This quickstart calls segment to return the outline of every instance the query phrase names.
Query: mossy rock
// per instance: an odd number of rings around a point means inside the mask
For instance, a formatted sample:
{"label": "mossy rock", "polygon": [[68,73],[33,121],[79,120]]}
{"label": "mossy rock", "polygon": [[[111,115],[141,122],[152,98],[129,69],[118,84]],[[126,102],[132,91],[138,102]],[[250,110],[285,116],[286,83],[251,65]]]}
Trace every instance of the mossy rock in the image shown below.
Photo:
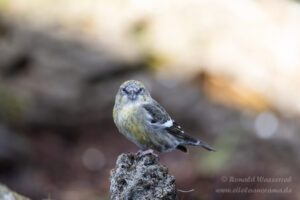
{"label": "mossy rock", "polygon": [[25,197],[14,192],[9,189],[5,186],[0,184],[0,200],[30,200],[29,198]]}

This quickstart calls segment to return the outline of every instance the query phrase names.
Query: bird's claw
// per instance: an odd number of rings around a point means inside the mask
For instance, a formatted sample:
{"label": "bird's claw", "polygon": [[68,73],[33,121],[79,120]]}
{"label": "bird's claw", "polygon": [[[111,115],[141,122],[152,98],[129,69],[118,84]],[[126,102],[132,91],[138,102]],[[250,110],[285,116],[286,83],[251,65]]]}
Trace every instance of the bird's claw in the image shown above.
{"label": "bird's claw", "polygon": [[136,156],[138,159],[148,154],[150,154],[154,156],[155,158],[159,159],[159,155],[154,153],[154,150],[150,149],[149,149],[145,151],[139,150],[136,154]]}
{"label": "bird's claw", "polygon": [[136,156],[138,156],[143,153],[143,150],[138,150],[138,152],[136,152]]}

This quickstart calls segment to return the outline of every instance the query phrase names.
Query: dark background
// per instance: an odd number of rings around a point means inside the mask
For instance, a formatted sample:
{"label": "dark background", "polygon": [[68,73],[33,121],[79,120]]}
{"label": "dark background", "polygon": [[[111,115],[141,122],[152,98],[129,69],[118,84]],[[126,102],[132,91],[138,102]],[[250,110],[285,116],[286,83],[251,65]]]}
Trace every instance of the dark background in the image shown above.
{"label": "dark background", "polygon": [[[119,154],[138,151],[137,147],[118,133],[112,119],[112,111],[115,95],[121,83],[129,79],[141,80],[151,91],[152,95],[189,134],[205,141],[215,148],[217,152],[209,152],[192,146],[188,155],[178,151],[161,154],[160,162],[167,166],[176,179],[178,189],[191,192],[178,192],[179,199],[204,199],[208,200],[229,199],[299,199],[299,167],[300,163],[299,152],[300,139],[299,134],[300,95],[299,91],[300,55],[300,5],[292,1],[244,1],[240,2],[206,1],[165,2],[153,1],[72,1],[52,0],[42,1],[0,0],[0,182],[33,199],[92,200],[109,199],[109,175]],[[269,192],[231,192],[235,189],[279,189]],[[248,178],[287,178],[287,182],[271,180],[247,182]],[[288,188],[287,192],[277,191]]]}

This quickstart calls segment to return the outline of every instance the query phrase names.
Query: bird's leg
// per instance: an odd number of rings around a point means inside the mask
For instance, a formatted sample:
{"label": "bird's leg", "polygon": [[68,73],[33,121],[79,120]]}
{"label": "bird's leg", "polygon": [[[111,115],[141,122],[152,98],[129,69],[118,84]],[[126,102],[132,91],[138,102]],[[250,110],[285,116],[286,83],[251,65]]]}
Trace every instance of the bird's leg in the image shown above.
{"label": "bird's leg", "polygon": [[126,154],[130,156],[134,156],[134,153],[132,152],[127,152]]}
{"label": "bird's leg", "polygon": [[140,158],[148,154],[150,154],[159,159],[159,155],[154,153],[154,150],[150,149],[144,151],[140,150],[136,153],[137,158]]}
{"label": "bird's leg", "polygon": [[144,151],[142,150],[138,150],[138,152],[136,152],[136,156],[138,156]]}

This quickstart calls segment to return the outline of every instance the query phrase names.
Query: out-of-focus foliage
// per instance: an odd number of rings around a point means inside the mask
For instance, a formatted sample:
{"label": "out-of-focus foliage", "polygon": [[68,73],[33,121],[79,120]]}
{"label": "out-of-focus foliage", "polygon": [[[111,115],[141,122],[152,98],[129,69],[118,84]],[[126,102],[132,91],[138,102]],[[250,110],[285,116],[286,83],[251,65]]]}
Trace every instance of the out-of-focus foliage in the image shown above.
{"label": "out-of-focus foliage", "polygon": [[201,159],[195,159],[195,162],[199,162],[196,164],[200,167],[199,171],[211,174],[214,174],[221,171],[223,166],[230,161],[230,158],[232,154],[236,151],[237,151],[237,144],[239,140],[240,135],[236,135],[236,137],[227,137],[226,135],[218,137],[218,138],[214,145],[219,149],[222,151],[218,151],[214,154],[209,154],[203,155],[202,154]]}
{"label": "out-of-focus foliage", "polygon": [[197,78],[197,74],[204,72],[222,77],[219,84],[230,86],[213,91],[217,101],[228,103],[228,97],[233,100],[237,97],[238,101],[230,104],[243,108],[248,107],[259,111],[271,107],[282,112],[299,115],[300,111],[300,96],[298,90],[300,84],[298,76],[300,67],[299,57],[300,47],[300,5],[293,1],[284,0],[274,1],[263,0],[255,1],[250,0],[240,1],[205,0],[193,1],[149,1],[145,0],[139,1],[96,1],[92,0],[84,1],[72,1],[58,0],[54,1],[14,0],[7,1],[2,0],[2,4],[8,16],[18,18],[41,26],[58,25],[66,31],[77,32],[106,46],[118,55],[127,59],[137,59],[141,54],[160,62],[149,62],[155,65],[159,75],[168,78],[172,77],[177,79],[186,80]]}
{"label": "out-of-focus foliage", "polygon": [[6,121],[10,123],[15,123],[19,124],[22,123],[22,118],[25,111],[26,111],[26,107],[28,107],[28,105],[25,100],[23,97],[23,99],[18,96],[15,96],[2,86],[2,88],[0,85],[0,97],[1,95],[0,102],[0,116],[1,120]]}

